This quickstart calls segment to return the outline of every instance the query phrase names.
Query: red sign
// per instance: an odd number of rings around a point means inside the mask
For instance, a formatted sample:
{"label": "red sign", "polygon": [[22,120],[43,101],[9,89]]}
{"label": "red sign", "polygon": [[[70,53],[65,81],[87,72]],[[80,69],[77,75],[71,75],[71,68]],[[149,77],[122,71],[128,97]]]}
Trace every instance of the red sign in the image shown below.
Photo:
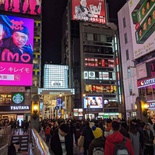
{"label": "red sign", "polygon": [[97,23],[104,24],[106,23],[106,19],[105,6],[105,1],[103,0],[72,0],[72,19],[75,20],[79,20],[91,22]]}

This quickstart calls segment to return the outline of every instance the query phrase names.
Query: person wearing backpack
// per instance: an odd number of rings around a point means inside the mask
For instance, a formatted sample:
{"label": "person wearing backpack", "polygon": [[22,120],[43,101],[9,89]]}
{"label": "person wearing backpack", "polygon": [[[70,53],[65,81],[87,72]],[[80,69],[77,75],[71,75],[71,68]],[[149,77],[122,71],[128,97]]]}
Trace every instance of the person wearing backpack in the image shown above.
{"label": "person wearing backpack", "polygon": [[134,155],[134,153],[131,142],[129,138],[125,137],[119,132],[120,128],[121,127],[119,122],[115,121],[112,122],[112,127],[113,133],[110,135],[106,137],[105,145],[104,154],[105,155],[122,155],[120,154],[129,155]]}
{"label": "person wearing backpack", "polygon": [[104,153],[105,138],[103,138],[103,130],[102,132],[101,128],[94,126],[93,125],[92,129],[94,137],[95,137],[92,141],[89,146],[88,153],[88,155],[103,155]]}

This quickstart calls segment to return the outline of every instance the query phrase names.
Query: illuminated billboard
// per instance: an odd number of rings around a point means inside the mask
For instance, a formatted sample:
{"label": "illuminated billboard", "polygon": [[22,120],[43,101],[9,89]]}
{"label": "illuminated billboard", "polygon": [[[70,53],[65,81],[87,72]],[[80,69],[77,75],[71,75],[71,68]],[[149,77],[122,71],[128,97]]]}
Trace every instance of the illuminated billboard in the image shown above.
{"label": "illuminated billboard", "polygon": [[128,4],[129,4],[130,15],[131,21],[131,29],[132,33],[133,45],[134,59],[136,59],[154,50],[155,50],[155,35],[154,31],[155,27],[155,0],[141,0],[133,1],[135,0],[130,0]]}
{"label": "illuminated billboard", "polygon": [[103,100],[102,102],[102,97],[96,96],[88,96],[84,97],[84,108],[103,108],[103,102],[102,104]]}
{"label": "illuminated billboard", "polygon": [[41,14],[41,0],[1,0],[0,3],[0,10],[10,12],[20,13],[24,14],[39,15]]}
{"label": "illuminated billboard", "polygon": [[11,86],[11,85],[18,86],[32,86],[32,80],[33,60],[33,48],[34,28],[34,21],[33,19],[21,18],[12,16],[0,15],[0,86],[4,85]]}
{"label": "illuminated billboard", "polygon": [[72,0],[72,19],[74,20],[78,20],[91,22],[96,23],[105,24],[106,22],[106,16],[105,5],[105,1],[103,0]]}
{"label": "illuminated billboard", "polygon": [[44,88],[68,88],[68,66],[64,65],[57,65],[45,64],[44,67]]}

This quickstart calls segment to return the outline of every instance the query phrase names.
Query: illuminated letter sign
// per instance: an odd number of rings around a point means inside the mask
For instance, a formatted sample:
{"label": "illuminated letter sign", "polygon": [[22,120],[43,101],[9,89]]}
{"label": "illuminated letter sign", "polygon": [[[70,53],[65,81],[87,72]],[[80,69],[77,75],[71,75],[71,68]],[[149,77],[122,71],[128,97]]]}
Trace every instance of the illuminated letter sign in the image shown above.
{"label": "illuminated letter sign", "polygon": [[19,62],[20,60],[24,63],[29,63],[31,59],[30,55],[26,53],[24,53],[20,56],[19,57],[19,53],[17,53],[13,54],[13,53],[6,49],[4,51],[3,49],[2,56],[2,61],[6,61],[10,62],[8,61],[12,62],[13,59],[15,62]]}
{"label": "illuminated letter sign", "polygon": [[10,110],[30,110],[30,107],[28,106],[10,106]]}

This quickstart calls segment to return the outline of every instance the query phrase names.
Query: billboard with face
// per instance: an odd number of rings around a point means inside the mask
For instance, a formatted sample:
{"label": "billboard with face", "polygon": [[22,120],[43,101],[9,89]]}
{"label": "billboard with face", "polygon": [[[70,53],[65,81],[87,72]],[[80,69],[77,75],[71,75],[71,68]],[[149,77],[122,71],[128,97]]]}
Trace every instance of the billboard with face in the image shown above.
{"label": "billboard with face", "polygon": [[42,14],[41,13],[41,0],[0,0],[0,10],[4,11],[13,12],[25,14],[38,15]]}
{"label": "billboard with face", "polygon": [[0,15],[0,85],[5,85],[10,86],[8,85],[23,86],[31,86],[32,84],[32,80],[33,60],[33,51],[34,21],[33,19],[22,18],[10,16],[2,15]]}
{"label": "billboard with face", "polygon": [[75,20],[79,20],[91,22],[97,23],[104,24],[106,23],[105,2],[104,0],[72,0],[72,19]]}
{"label": "billboard with face", "polygon": [[134,1],[136,0],[131,0],[128,2],[129,6],[131,22],[132,37],[133,41],[133,45],[134,59],[136,59],[154,50],[155,50],[155,32],[154,34],[155,26],[155,0],[140,0]]}
{"label": "billboard with face", "polygon": [[96,96],[86,96],[88,97],[84,97],[84,108],[89,108],[87,107],[92,108],[103,108],[102,97]]}

